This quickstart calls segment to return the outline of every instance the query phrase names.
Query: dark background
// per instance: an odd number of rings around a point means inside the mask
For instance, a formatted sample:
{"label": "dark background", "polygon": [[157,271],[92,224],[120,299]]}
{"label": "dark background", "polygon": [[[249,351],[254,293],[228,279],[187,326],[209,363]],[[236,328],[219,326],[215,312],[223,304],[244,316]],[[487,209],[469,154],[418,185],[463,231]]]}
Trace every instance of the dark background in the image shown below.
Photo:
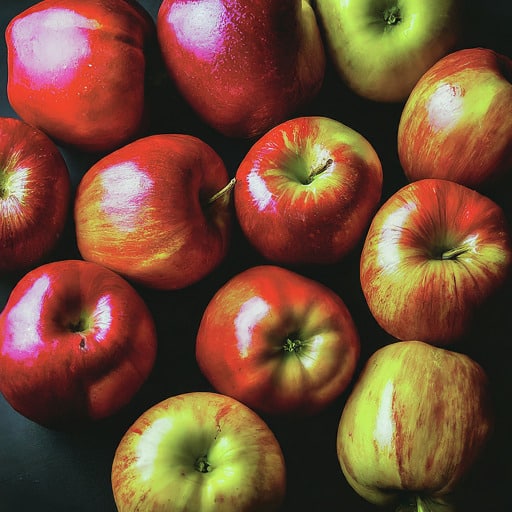
{"label": "dark background", "polygon": [[[110,483],[110,470],[115,449],[124,432],[139,415],[155,403],[176,393],[212,389],[200,373],[194,358],[195,335],[203,311],[215,291],[232,276],[249,267],[266,262],[252,250],[235,225],[234,237],[227,259],[215,272],[198,284],[177,292],[160,292],[137,288],[154,314],[159,336],[159,353],[155,368],[147,382],[126,408],[111,418],[73,431],[59,432],[43,428],[19,415],[0,397],[0,512],[39,510],[43,512],[109,512],[115,510]],[[485,454],[458,489],[455,499],[465,511],[512,511],[509,495],[512,478],[512,422],[509,411],[512,396],[508,355],[512,322],[509,314],[511,293],[509,285],[495,303],[478,318],[474,329],[456,349],[466,352],[482,364],[490,375],[497,414],[496,430]],[[311,418],[295,419],[263,416],[278,438],[285,455],[288,473],[287,497],[283,510],[320,510],[374,511],[379,509],[362,500],[346,483],[338,464],[335,448],[337,425],[349,389],[324,412]],[[329,64],[323,89],[317,99],[298,114],[323,115],[337,119],[362,133],[374,146],[382,161],[385,179],[382,201],[406,182],[396,156],[396,133],[402,105],[375,104],[356,97],[341,84]],[[173,90],[163,74],[156,72],[150,78],[153,113],[151,133],[191,133],[209,143],[223,158],[231,175],[235,174],[238,164],[254,141],[225,139],[201,123]],[[376,325],[367,308],[359,286],[359,245],[348,258],[335,265],[301,268],[300,272],[328,285],[342,297],[351,311],[360,333],[362,350],[358,371],[372,351],[393,340]],[[464,11],[468,28],[464,46],[484,46],[511,55],[512,6],[508,0],[468,1]],[[75,188],[83,173],[103,155],[82,153],[60,147],[69,167]],[[71,218],[67,230],[49,260],[79,258]],[[0,116],[16,117],[6,97],[6,48],[3,36],[0,42]],[[3,0],[0,9],[0,29],[3,34],[10,19],[36,2]],[[4,306],[11,289],[23,274],[0,276],[0,310]],[[506,209],[510,219],[510,189],[508,185],[488,193]],[[155,18],[161,1],[154,0],[140,2]]]}

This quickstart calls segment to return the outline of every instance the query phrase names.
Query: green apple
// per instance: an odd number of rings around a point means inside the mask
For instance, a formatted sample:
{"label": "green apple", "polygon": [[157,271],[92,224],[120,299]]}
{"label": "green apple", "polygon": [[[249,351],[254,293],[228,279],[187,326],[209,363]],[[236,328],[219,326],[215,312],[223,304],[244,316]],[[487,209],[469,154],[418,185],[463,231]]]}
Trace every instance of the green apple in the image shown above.
{"label": "green apple", "polygon": [[271,512],[279,509],[285,495],[286,477],[284,457],[277,440],[267,424],[253,411],[233,398],[211,392],[190,392],[165,399],[144,412],[125,433],[116,450],[112,467],[112,488],[118,512],[152,511],[169,512]]}
{"label": "green apple", "polygon": [[316,9],[320,25],[323,31],[326,48],[338,72],[349,87],[360,96],[375,101],[400,102],[405,100],[420,77],[439,59],[454,49],[459,39],[460,29],[458,0],[317,0]]}

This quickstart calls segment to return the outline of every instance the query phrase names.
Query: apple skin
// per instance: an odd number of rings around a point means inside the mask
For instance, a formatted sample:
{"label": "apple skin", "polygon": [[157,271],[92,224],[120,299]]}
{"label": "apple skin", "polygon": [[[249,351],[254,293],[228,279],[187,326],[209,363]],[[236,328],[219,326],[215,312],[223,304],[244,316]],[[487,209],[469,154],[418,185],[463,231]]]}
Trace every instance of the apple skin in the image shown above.
{"label": "apple skin", "polygon": [[190,392],[165,399],[144,412],[126,432],[116,450],[112,467],[112,485],[115,501],[119,512],[134,512],[138,510],[158,510],[162,512],[269,512],[278,510],[284,498],[286,487],[286,471],[284,458],[279,443],[266,423],[254,411],[232,398],[211,392]]}
{"label": "apple skin", "polygon": [[44,133],[20,120],[14,118],[0,117],[0,274],[27,269],[37,264],[53,250],[64,229],[70,205],[71,187],[69,171],[63,157],[54,143]]}
{"label": "apple skin", "polygon": [[454,49],[461,38],[461,28],[459,4],[458,0],[402,0],[316,0],[316,10],[319,24],[323,34],[326,49],[335,68],[348,87],[362,98],[382,102],[404,102],[419,78],[439,59]]}
{"label": "apple skin", "polygon": [[285,119],[315,97],[322,86],[325,69],[325,53],[315,14],[309,2],[302,0],[255,0],[250,2],[238,0],[201,0],[190,2],[179,0],[163,0],[157,16],[157,33],[166,67],[170,76],[185,99],[204,121],[225,136],[241,138],[258,136]]}
{"label": "apple skin", "polygon": [[340,297],[320,283],[286,269],[271,265],[262,265],[245,270],[229,280],[212,298],[203,315],[198,331],[196,345],[196,356],[200,369],[216,390],[239,400],[255,410],[274,415],[312,415],[318,413],[341,395],[352,379],[360,352],[359,336],[349,310]]}
{"label": "apple skin", "polygon": [[7,94],[12,107],[23,120],[40,129],[62,144],[70,145],[87,152],[107,152],[136,137],[146,127],[145,86],[145,44],[156,34],[155,24],[147,12],[138,3],[121,0],[46,0],[38,3],[24,11],[11,20],[6,31],[8,66]]}
{"label": "apple skin", "polygon": [[336,263],[348,254],[364,236],[381,198],[383,179],[381,162],[372,145],[359,133],[338,121],[326,117],[308,116],[288,120],[270,130],[253,145],[237,168],[234,200],[237,218],[246,237],[265,258],[275,263],[289,265]]}
{"label": "apple skin", "polygon": [[377,212],[367,233],[360,259],[360,281],[369,309],[381,327],[394,337],[402,340],[417,339],[439,345],[444,345],[459,341],[468,332],[478,311],[493,298],[509,279],[512,260],[512,244],[509,226],[503,209],[488,197],[455,182],[437,179],[424,179],[406,185],[391,196]]}
{"label": "apple skin", "polygon": [[512,171],[512,59],[487,48],[468,48],[451,53],[432,66],[420,79],[409,96],[401,115],[398,133],[398,153],[402,167],[409,181],[427,178],[438,178],[452,180],[469,187],[481,190],[501,180],[504,175]]}
{"label": "apple skin", "polygon": [[[106,266],[130,280],[150,288],[165,289],[180,289],[197,282],[215,269],[227,254],[231,232],[230,185],[227,171],[221,158],[210,146],[194,136],[177,134],[160,134],[142,138],[114,151],[97,162],[84,174],[77,189],[74,210],[78,248],[83,258]],[[210,202],[223,188],[225,193]]]}
{"label": "apple skin", "polygon": [[99,265],[79,260],[63,260],[42,265],[25,274],[14,287],[0,316],[0,391],[15,410],[29,419],[50,428],[69,428],[87,421],[95,421],[112,415],[129,402],[150,374],[156,355],[157,338],[153,319],[143,300],[128,282],[113,272]]}
{"label": "apple skin", "polygon": [[409,510],[448,510],[444,502],[483,451],[493,431],[494,415],[489,383],[486,373],[479,364],[464,354],[451,351],[419,341],[400,341],[380,348],[370,356],[344,406],[337,433],[337,452],[342,471],[351,487],[366,500],[377,505],[390,505],[411,494],[420,503],[430,503],[431,508],[414,507]]}

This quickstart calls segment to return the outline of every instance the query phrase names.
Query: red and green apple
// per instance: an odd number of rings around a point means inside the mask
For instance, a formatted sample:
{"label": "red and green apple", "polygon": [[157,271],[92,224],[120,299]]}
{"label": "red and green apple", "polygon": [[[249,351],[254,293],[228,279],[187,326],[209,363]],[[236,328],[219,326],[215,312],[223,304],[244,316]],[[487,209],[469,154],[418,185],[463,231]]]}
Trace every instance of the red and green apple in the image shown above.
{"label": "red and green apple", "polygon": [[358,360],[360,349],[358,332],[348,308],[340,297],[321,283],[286,269],[272,265],[262,265],[247,269],[233,277],[219,289],[206,307],[198,331],[196,345],[196,358],[202,372],[218,392],[234,397],[255,410],[275,415],[310,415],[318,413],[342,394],[352,379]]}
{"label": "red and green apple", "polygon": [[94,164],[83,176],[78,186],[74,207],[77,243],[83,259],[104,265],[131,280],[149,288],[166,289],[184,288],[200,280],[214,270],[224,258],[228,249],[231,225],[230,190],[233,186],[221,157],[206,143],[194,136],[182,134],[158,134],[139,139],[107,155]]}
{"label": "red and green apple", "polygon": [[237,217],[241,228],[248,240],[265,258],[277,264],[290,265],[336,263],[348,254],[362,239],[381,198],[383,175],[380,159],[370,142],[358,132],[334,119],[316,116],[307,116],[288,120],[271,129],[254,143],[237,168],[234,198]]}
{"label": "red and green apple", "polygon": [[270,512],[278,510],[284,499],[286,487],[286,468],[283,454],[276,438],[266,423],[254,411],[232,398],[211,392],[190,392],[167,398],[144,412],[125,433],[117,447],[112,465],[111,478],[114,497],[119,512],[133,512],[141,510],[157,510],[161,512]]}
{"label": "red and green apple", "polygon": [[400,511],[437,512],[453,511],[450,495],[482,454],[493,431],[494,413],[488,377],[481,365],[464,354],[451,351],[419,341],[401,341],[380,347],[367,361],[344,406],[339,423],[336,442],[338,459],[347,482],[361,497],[374,504],[389,507],[402,503]]}
{"label": "red and green apple", "polygon": [[512,171],[512,60],[507,56],[486,48],[468,48],[451,53],[432,66],[419,80],[410,95],[401,114],[398,132],[398,153],[402,167],[409,181],[427,178],[438,178],[451,180],[472,188],[483,189],[498,182]]}
{"label": "red and green apple", "polygon": [[444,345],[458,341],[467,334],[484,305],[489,304],[509,280],[512,261],[512,245],[510,227],[504,210],[488,197],[474,190],[449,180],[424,179],[406,185],[390,196],[375,215],[364,243],[360,259],[360,281],[369,309],[382,328],[396,338],[403,340],[417,339],[435,344]]}

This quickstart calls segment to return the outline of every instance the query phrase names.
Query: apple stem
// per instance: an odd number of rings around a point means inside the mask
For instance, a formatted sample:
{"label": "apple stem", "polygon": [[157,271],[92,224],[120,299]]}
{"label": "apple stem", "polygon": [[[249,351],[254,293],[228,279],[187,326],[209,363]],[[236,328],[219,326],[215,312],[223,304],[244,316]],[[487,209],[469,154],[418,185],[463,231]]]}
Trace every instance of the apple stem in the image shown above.
{"label": "apple stem", "polygon": [[317,176],[321,174],[327,170],[333,163],[333,159],[329,158],[322,164],[314,169],[313,170],[309,175],[307,182],[307,184],[310,184],[315,178]]}
{"label": "apple stem", "polygon": [[209,205],[213,203],[223,196],[230,193],[230,192],[233,188],[236,182],[236,178],[232,178],[225,187],[224,187],[208,199],[208,203]]}
{"label": "apple stem", "polygon": [[402,504],[397,508],[397,512],[454,512],[454,507],[444,500],[418,496],[415,496],[410,498],[407,502]]}
{"label": "apple stem", "polygon": [[465,245],[463,245],[458,247],[444,251],[441,255],[441,259],[444,260],[452,260],[457,259],[457,257],[463,254],[468,251],[469,248]]}

